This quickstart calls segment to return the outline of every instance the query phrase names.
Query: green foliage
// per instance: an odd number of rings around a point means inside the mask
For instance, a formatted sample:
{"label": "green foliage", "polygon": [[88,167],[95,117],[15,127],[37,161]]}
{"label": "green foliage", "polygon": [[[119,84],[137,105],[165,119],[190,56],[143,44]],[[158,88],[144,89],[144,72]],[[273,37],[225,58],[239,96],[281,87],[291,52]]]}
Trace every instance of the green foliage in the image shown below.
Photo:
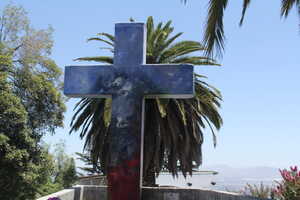
{"label": "green foliage", "polygon": [[[169,171],[175,176],[181,171],[183,175],[192,174],[194,168],[199,166],[202,161],[202,156],[201,147],[203,140],[203,129],[207,126],[211,128],[213,135],[214,143],[216,143],[216,138],[214,134],[214,128],[219,129],[222,124],[222,119],[218,112],[220,106],[221,96],[220,92],[215,88],[203,81],[204,77],[195,73],[195,79],[196,97],[192,99],[146,99],[145,104],[145,140],[144,149],[144,179],[146,179],[148,174],[152,175],[157,174],[165,167]],[[94,165],[101,167],[101,171],[105,174],[107,165],[108,153],[108,138],[110,134],[110,114],[111,100],[107,99],[98,99],[84,98],[78,102],[75,108],[76,111],[72,119],[71,128],[71,132],[81,129],[80,133],[80,137],[86,139],[85,144],[85,150],[90,153]],[[169,63],[187,63],[195,65],[218,65],[214,60],[204,56],[199,56],[191,55],[191,53],[199,53],[204,50],[203,45],[195,41],[185,41],[175,42],[176,39],[180,37],[183,33],[172,34],[174,30],[170,21],[165,24],[160,23],[155,27],[152,17],[149,17],[147,21],[147,53],[146,61],[148,64]],[[107,45],[110,52],[114,53],[114,36],[106,33],[99,33],[97,37],[90,38],[89,41],[98,41]],[[109,56],[80,57],[76,60],[92,61],[113,64],[113,57]]]}
{"label": "green foliage", "polygon": [[204,40],[203,42],[207,49],[208,55],[213,55],[213,50],[217,50],[218,55],[220,55],[224,49],[224,41],[225,37],[224,35],[223,20],[224,12],[227,6],[228,0],[210,0],[209,3],[209,7],[207,19],[205,26],[205,31]]}
{"label": "green foliage", "polygon": [[53,178],[53,177],[55,173],[55,163],[53,157],[53,156],[49,151],[49,149],[43,146],[42,148],[44,153],[43,154],[45,157],[47,162],[43,163],[43,169],[40,173],[39,176],[42,181],[43,179],[43,184],[39,185],[38,189],[37,187],[36,197],[39,197],[44,196],[49,194],[54,193],[62,189],[61,185],[54,183]]}
{"label": "green foliage", "polygon": [[[27,113],[19,98],[12,92],[12,88],[7,79],[7,73],[3,71],[0,75],[0,134],[0,182],[1,191],[0,194],[0,199],[13,200],[33,199],[38,191],[39,186],[44,184],[45,180],[44,178],[50,175],[51,168],[48,161],[47,154],[38,148],[35,140],[31,136],[31,131],[27,125]],[[9,63],[4,60],[2,54],[1,59],[1,68],[3,63]]]}
{"label": "green foliage", "polygon": [[271,198],[272,191],[272,187],[264,185],[261,181],[260,185],[253,185],[247,184],[243,191],[243,194],[248,195],[250,195],[258,198],[263,199]]}
{"label": "green foliage", "polygon": [[[221,56],[224,50],[224,42],[225,38],[223,21],[224,17],[224,13],[227,7],[228,0],[209,0],[208,7],[208,13],[207,18],[205,24],[205,33],[203,41],[208,55],[213,57],[214,55]],[[296,7],[300,17],[300,0],[281,0],[281,14],[280,12],[281,17],[287,17],[294,5]],[[239,23],[241,27],[242,23],[243,24],[246,12],[249,7],[251,0],[243,0],[242,15]],[[186,0],[183,1],[186,3]]]}
{"label": "green foliage", "polygon": [[55,163],[55,171],[53,177],[55,185],[56,184],[60,185],[60,189],[67,188],[71,187],[76,181],[77,180],[77,176],[75,164],[74,159],[68,156],[65,152],[65,146],[64,142],[61,142],[55,145],[55,149],[53,154]]}
{"label": "green foliage", "polygon": [[[85,166],[83,167],[77,167],[88,175],[98,174],[102,174],[101,166],[99,160],[98,163],[95,165],[93,165],[93,162],[90,155],[86,153],[82,153],[76,152],[76,154],[78,157],[77,159],[83,162]],[[81,176],[84,176],[84,174],[81,174]]]}
{"label": "green foliage", "polygon": [[39,143],[42,135],[48,132],[53,133],[56,127],[62,126],[63,117],[63,113],[65,109],[64,101],[60,92],[61,83],[59,79],[61,72],[55,62],[49,58],[53,42],[51,37],[52,31],[51,27],[45,30],[37,30],[31,27],[26,11],[21,7],[13,5],[7,5],[0,15],[0,167],[0,199],[11,200],[29,200],[56,190],[55,185],[51,184],[51,177],[54,171],[54,166],[52,158],[47,151]]}
{"label": "green foliage", "polygon": [[25,11],[23,7],[10,4],[3,9],[0,19],[0,41],[9,47],[16,46],[21,41],[20,34],[25,34],[25,33],[29,28],[29,24],[30,24],[29,20],[27,16],[27,12]]}
{"label": "green foliage", "polygon": [[61,93],[58,89],[54,87],[52,81],[49,81],[47,75],[43,73],[34,73],[26,69],[18,69],[15,73],[14,86],[15,86],[14,90],[16,94],[20,97],[26,109],[31,111],[28,114],[28,126],[32,129],[34,134],[38,139],[47,132],[53,133],[56,127],[62,126],[63,119],[64,105],[62,101]]}
{"label": "green foliage", "polygon": [[70,158],[67,164],[63,174],[63,186],[64,188],[68,188],[72,186],[76,181],[77,180],[77,176],[75,162],[73,158]]}
{"label": "green foliage", "polygon": [[280,173],[281,175],[283,180],[280,182],[278,182],[278,184],[275,190],[274,191],[275,198],[281,200],[299,200],[300,196],[300,170],[299,172],[297,166],[294,167],[290,167],[290,170],[285,170],[287,169],[281,170],[280,169]]}
{"label": "green foliage", "polygon": [[49,172],[44,176],[43,176],[45,180],[45,184],[41,185],[38,189],[38,197],[47,195],[53,193],[54,193],[65,188],[70,188],[76,182],[77,178],[76,168],[75,164],[74,159],[67,155],[65,151],[65,146],[64,142],[60,142],[60,143],[54,145],[55,147],[54,152],[50,151],[49,145],[43,145],[43,149],[45,149],[46,154],[48,158],[48,168],[43,172]]}
{"label": "green foliage", "polygon": [[31,130],[34,136],[38,141],[46,132],[54,133],[55,128],[63,126],[63,114],[65,110],[64,100],[60,90],[62,83],[60,79],[62,72],[56,64],[50,57],[53,44],[52,35],[53,30],[50,26],[47,29],[37,30],[32,27],[24,9],[14,5],[7,5],[4,9],[0,18],[0,42],[2,55],[9,54],[12,58],[12,64],[10,68],[5,70],[8,72],[8,77],[12,86],[13,93],[20,99],[22,104],[27,112],[28,117],[27,124]]}
{"label": "green foliage", "polygon": [[290,170],[284,169],[283,170],[279,170],[282,178],[282,181],[279,182],[275,181],[277,182],[277,186],[275,188],[263,185],[263,183],[260,184],[260,186],[254,185],[250,185],[248,184],[242,192],[244,194],[254,196],[260,198],[269,198],[279,200],[299,200],[300,196],[300,172],[297,167],[297,166],[293,167],[290,167]]}

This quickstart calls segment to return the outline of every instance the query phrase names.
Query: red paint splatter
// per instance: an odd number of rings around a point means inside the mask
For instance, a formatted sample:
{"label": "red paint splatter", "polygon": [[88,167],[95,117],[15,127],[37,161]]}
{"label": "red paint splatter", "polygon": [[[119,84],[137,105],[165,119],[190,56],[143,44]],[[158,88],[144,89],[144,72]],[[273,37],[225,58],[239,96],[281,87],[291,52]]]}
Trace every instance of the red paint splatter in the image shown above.
{"label": "red paint splatter", "polygon": [[107,179],[108,177],[108,192],[109,200],[140,200],[140,156],[138,155],[133,158],[133,159],[126,161],[120,165],[109,169]]}

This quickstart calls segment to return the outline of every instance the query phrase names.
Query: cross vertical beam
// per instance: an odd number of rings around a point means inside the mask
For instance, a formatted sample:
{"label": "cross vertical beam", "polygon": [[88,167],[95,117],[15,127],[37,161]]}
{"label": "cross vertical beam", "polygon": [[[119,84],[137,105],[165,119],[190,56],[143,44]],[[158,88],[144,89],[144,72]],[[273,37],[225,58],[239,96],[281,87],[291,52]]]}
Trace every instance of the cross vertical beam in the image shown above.
{"label": "cross vertical beam", "polygon": [[143,131],[144,99],[141,85],[137,82],[132,81],[140,76],[140,71],[136,69],[145,63],[146,52],[145,32],[144,23],[138,23],[131,24],[125,23],[120,23],[115,25],[115,45],[114,66],[120,74],[116,79],[116,87],[119,87],[118,92],[112,95],[112,114],[110,144],[110,151],[108,174],[108,183],[109,195],[111,200],[125,200],[129,199],[136,200],[140,199],[141,193],[142,181]]}
{"label": "cross vertical beam", "polygon": [[[141,160],[142,152],[142,139],[143,137],[141,133],[143,120],[143,111],[144,107],[143,103],[144,101],[142,96],[133,96],[135,95],[125,96],[122,95],[118,96],[113,96],[112,105],[111,137],[110,144],[110,157],[108,173],[108,184],[109,196],[111,200],[139,200],[141,195],[142,179],[142,158]],[[122,104],[122,107],[118,106]]]}

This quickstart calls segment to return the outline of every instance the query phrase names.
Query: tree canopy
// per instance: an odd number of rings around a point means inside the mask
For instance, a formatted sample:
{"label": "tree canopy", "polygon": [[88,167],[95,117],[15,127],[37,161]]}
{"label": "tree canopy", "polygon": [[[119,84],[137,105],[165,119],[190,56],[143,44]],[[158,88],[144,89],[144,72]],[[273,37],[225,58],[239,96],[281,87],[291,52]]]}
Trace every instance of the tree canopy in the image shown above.
{"label": "tree canopy", "polygon": [[63,126],[63,114],[65,110],[64,100],[60,91],[62,84],[61,77],[62,73],[60,69],[50,57],[53,45],[52,33],[53,29],[50,27],[38,30],[33,28],[30,24],[26,11],[21,7],[9,4],[4,9],[0,18],[0,43],[2,46],[2,53],[11,55],[12,63],[10,68],[7,72],[8,79],[12,87],[12,92],[19,98],[27,113],[28,118],[27,122],[35,137],[39,138],[46,133],[54,133],[55,128]]}
{"label": "tree canopy", "polygon": [[[18,199],[18,200],[33,199],[37,191],[38,186],[45,183],[44,177],[50,174],[51,168],[48,164],[48,159],[47,154],[39,149],[29,127],[27,126],[28,118],[27,112],[20,99],[20,98],[13,93],[12,85],[8,80],[8,70],[12,68],[12,63],[11,56],[3,53],[0,57],[0,112],[0,167],[0,186],[2,189],[0,193],[0,198],[9,200]],[[14,177],[12,180],[12,174]]]}
{"label": "tree canopy", "polygon": [[61,71],[54,61],[50,57],[53,44],[52,35],[52,28],[38,30],[33,28],[31,25],[26,12],[23,8],[11,4],[6,6],[0,15],[0,125],[0,184],[1,190],[0,195],[0,199],[13,200],[26,200],[35,199],[36,195],[47,193],[48,189],[42,189],[50,180],[54,169],[54,165],[48,152],[40,144],[41,138],[44,134],[49,133],[54,134],[55,128],[63,126],[63,114],[65,110],[64,100],[61,93]]}

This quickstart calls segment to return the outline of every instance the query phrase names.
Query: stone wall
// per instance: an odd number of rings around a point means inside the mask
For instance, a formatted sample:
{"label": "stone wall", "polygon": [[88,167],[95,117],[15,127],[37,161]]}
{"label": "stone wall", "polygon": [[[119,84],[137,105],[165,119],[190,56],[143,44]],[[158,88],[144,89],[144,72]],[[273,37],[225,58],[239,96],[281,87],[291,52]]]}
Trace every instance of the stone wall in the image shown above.
{"label": "stone wall", "polygon": [[[249,196],[245,196],[234,193],[225,192],[221,191],[205,190],[201,189],[194,189],[178,188],[168,187],[164,188],[160,187],[152,188],[154,187],[144,187],[142,191],[142,200],[263,200],[261,199]],[[107,198],[106,186],[89,186],[77,185],[71,189],[65,190],[37,199],[38,200],[46,200],[50,197],[59,197],[63,200],[106,200]]]}
{"label": "stone wall", "polygon": [[36,200],[47,200],[51,197],[58,197],[62,199],[60,200],[80,200],[80,198],[76,198],[76,190],[74,189],[67,189],[60,191],[43,197],[42,197]]}
{"label": "stone wall", "polygon": [[249,196],[245,196],[234,193],[219,191],[208,190],[200,189],[177,188],[149,188],[145,187],[147,188],[143,188],[143,200],[261,200],[261,199]]}

